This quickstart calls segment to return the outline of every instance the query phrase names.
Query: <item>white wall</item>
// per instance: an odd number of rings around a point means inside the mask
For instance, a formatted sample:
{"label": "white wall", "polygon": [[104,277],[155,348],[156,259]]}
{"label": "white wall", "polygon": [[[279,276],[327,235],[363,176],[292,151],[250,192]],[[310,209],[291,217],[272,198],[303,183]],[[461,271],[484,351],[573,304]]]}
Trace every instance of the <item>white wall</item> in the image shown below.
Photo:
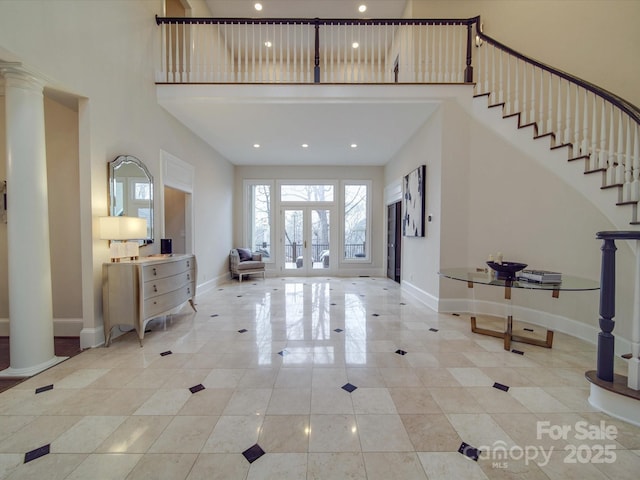
{"label": "white wall", "polygon": [[[532,157],[506,142],[503,138],[468,114],[465,102],[446,101],[424,126],[385,168],[385,186],[421,163],[427,164],[427,212],[435,216],[428,224],[426,238],[402,238],[402,283],[430,306],[446,311],[470,307],[471,293],[465,283],[439,278],[436,274],[441,267],[484,267],[488,255],[503,252],[505,260],[526,262],[533,267],[557,270],[567,274],[598,280],[600,273],[600,242],[594,238],[597,231],[615,229],[592,203]],[[514,304],[524,309],[545,312],[539,323],[551,322],[550,326],[558,330],[585,336],[594,343],[598,322],[599,292],[562,292],[559,299],[552,299],[549,292],[514,291]],[[616,335],[628,338],[630,334],[633,294],[633,268],[635,257],[627,242],[618,242],[617,263]],[[504,305],[503,290],[491,287],[476,287],[474,291],[480,313]]]}
{"label": "white wall", "polygon": [[[163,0],[78,2],[74,0],[45,0],[21,1],[7,0],[0,2],[0,60],[19,61],[40,73],[47,80],[47,85],[80,98],[78,118],[78,140],[80,183],[80,224],[83,286],[83,322],[92,344],[101,338],[101,264],[108,259],[108,243],[98,238],[97,217],[107,214],[107,162],[122,154],[133,154],[146,164],[154,178],[159,178],[161,149],[192,165],[195,169],[194,206],[195,253],[198,257],[199,284],[221,276],[226,270],[226,260],[232,237],[233,166],[197,137],[158,105],[154,85],[155,56],[159,54],[159,30],[154,21],[154,15],[163,13]],[[142,255],[159,252],[159,241],[143,249]],[[156,215],[161,215],[157,194],[155,203]]]}
{"label": "white wall", "polygon": [[484,33],[515,50],[609,90],[640,107],[640,91],[637,87],[637,82],[640,77],[640,64],[637,60],[640,41],[640,30],[637,25],[640,18],[640,2],[636,0],[413,0],[412,14],[414,18],[470,18],[480,15],[484,26]]}

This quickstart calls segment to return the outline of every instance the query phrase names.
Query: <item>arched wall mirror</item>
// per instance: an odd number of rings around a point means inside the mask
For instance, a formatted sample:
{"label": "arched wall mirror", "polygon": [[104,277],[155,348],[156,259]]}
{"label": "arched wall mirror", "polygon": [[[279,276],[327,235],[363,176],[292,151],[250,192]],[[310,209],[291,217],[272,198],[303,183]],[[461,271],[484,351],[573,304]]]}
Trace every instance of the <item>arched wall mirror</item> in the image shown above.
{"label": "arched wall mirror", "polygon": [[128,155],[121,155],[109,163],[110,216],[124,216],[141,217],[147,219],[147,237],[143,242],[148,244],[153,242],[153,178],[144,164],[138,158]]}

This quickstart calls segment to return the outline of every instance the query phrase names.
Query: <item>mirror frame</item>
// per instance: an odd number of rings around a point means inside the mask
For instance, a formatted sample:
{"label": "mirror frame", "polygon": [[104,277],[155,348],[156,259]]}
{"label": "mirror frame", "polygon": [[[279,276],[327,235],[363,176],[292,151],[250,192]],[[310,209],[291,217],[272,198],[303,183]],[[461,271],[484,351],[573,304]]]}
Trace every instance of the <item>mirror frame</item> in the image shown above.
{"label": "mirror frame", "polygon": [[109,215],[114,216],[114,211],[115,204],[117,169],[123,165],[129,163],[133,164],[138,167],[147,179],[150,186],[151,197],[149,201],[149,210],[148,229],[149,235],[147,239],[141,240],[141,244],[145,245],[153,243],[154,221],[154,184],[153,177],[150,173],[145,164],[136,157],[129,155],[120,155],[108,164],[109,201]]}

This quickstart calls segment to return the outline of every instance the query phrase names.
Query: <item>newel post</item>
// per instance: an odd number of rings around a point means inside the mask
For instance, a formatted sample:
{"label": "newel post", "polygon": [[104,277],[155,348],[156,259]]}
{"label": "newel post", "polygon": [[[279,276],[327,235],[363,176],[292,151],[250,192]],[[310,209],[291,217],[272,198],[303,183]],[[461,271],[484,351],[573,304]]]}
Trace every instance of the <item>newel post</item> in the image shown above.
{"label": "newel post", "polygon": [[314,66],[314,83],[320,83],[320,44],[319,35],[320,23],[318,17],[315,20],[315,43]]}
{"label": "newel post", "polygon": [[466,62],[466,66],[464,74],[466,83],[472,83],[473,81],[472,51],[472,28],[473,24],[469,23],[467,25],[467,31]]}
{"label": "newel post", "polygon": [[597,364],[597,377],[604,381],[613,382],[614,358],[614,343],[615,339],[612,333],[615,325],[613,318],[615,315],[615,256],[616,248],[614,239],[604,237],[604,242],[601,248],[602,254],[601,269],[599,323],[601,331],[598,335]]}

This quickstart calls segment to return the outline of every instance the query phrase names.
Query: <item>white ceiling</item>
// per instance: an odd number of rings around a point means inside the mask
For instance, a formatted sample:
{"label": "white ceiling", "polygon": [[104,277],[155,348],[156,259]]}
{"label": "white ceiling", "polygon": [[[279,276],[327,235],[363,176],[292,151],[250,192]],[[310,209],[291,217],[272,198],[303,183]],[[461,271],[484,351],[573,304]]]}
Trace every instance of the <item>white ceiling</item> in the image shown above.
{"label": "white ceiling", "polygon": [[[423,92],[417,94],[416,87],[385,85],[381,86],[277,85],[158,85],[158,102],[180,121],[233,163],[239,165],[385,165],[429,117],[441,99],[428,98]],[[407,0],[261,0],[264,7],[261,13],[254,11],[254,0],[206,0],[214,17],[315,18],[401,17]],[[360,14],[356,8],[362,3],[369,5],[365,14]],[[304,142],[309,148],[300,147]]]}
{"label": "white ceiling", "polygon": [[[227,17],[297,18],[401,18],[408,0],[205,0],[213,17]],[[255,10],[254,5],[257,1],[263,5],[263,10],[259,12]],[[363,13],[358,12],[358,7],[363,4],[367,5],[367,10]]]}

